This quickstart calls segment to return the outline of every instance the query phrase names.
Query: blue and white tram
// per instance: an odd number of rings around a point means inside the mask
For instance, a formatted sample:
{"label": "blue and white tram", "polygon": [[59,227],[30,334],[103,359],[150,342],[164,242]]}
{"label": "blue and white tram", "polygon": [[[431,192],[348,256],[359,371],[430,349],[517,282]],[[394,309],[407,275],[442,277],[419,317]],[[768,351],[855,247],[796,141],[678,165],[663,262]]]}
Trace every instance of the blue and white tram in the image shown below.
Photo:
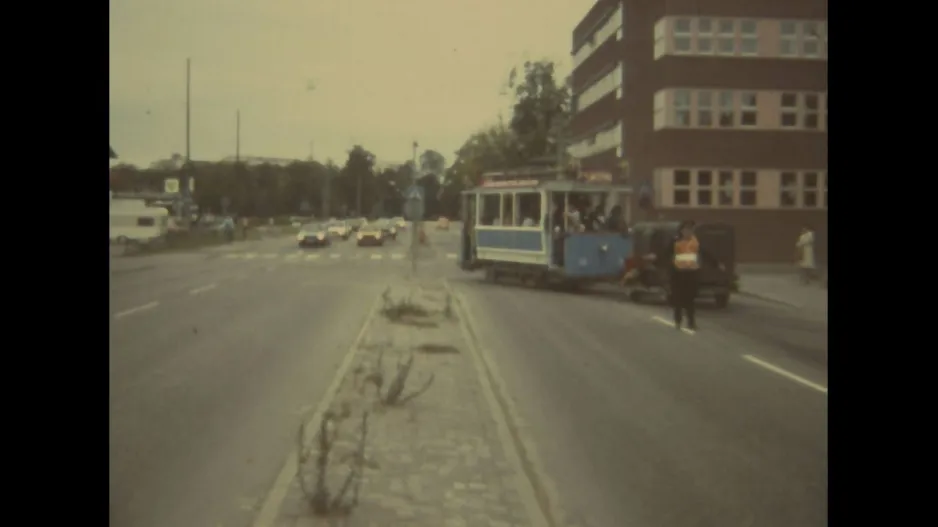
{"label": "blue and white tram", "polygon": [[612,231],[604,227],[588,228],[579,220],[590,210],[608,218],[611,211],[622,214],[623,220],[628,221],[628,198],[631,192],[630,186],[601,182],[556,180],[556,171],[542,170],[486,174],[480,187],[462,192],[463,229],[461,233],[459,264],[465,270],[484,269],[488,280],[495,281],[504,276],[512,276],[536,284],[558,283],[570,287],[620,279],[632,247],[631,238],[622,230]]}

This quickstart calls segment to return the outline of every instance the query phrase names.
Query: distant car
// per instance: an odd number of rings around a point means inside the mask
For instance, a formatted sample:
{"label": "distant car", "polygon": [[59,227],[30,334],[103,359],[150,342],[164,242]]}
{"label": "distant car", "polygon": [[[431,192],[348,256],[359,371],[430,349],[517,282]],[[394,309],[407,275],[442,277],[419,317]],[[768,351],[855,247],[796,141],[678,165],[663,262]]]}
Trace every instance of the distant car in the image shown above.
{"label": "distant car", "polygon": [[331,243],[326,225],[313,223],[302,226],[300,231],[297,236],[298,245],[302,248],[309,247],[320,247],[327,246]]}
{"label": "distant car", "polygon": [[374,222],[370,223],[366,223],[360,227],[356,235],[358,246],[362,246],[373,245],[382,246],[387,236],[380,222]]}
{"label": "distant car", "polygon": [[437,221],[436,229],[441,230],[449,230],[449,228],[450,222],[448,218],[441,216],[440,216]]}
{"label": "distant car", "polygon": [[352,232],[357,232],[360,228],[362,226],[367,223],[366,218],[354,218],[347,220],[347,224],[348,224]]}
{"label": "distant car", "polygon": [[406,230],[407,224],[406,220],[402,217],[396,217],[391,219],[392,225],[399,231]]}
{"label": "distant car", "polygon": [[380,219],[375,222],[381,229],[384,235],[385,239],[389,239],[396,240],[398,230],[391,220],[385,219]]}
{"label": "distant car", "polygon": [[327,232],[329,236],[336,236],[346,240],[348,239],[351,233],[351,228],[347,221],[343,220],[336,220],[330,222],[327,227]]}

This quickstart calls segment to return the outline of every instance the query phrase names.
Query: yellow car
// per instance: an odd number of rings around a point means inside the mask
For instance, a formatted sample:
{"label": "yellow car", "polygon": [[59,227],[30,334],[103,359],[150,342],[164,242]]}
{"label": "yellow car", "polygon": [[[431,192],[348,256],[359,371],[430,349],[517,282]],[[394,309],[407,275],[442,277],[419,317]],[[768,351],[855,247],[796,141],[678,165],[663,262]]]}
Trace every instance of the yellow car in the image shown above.
{"label": "yellow car", "polygon": [[373,245],[382,246],[387,236],[381,224],[376,222],[374,223],[368,223],[361,226],[356,235],[358,247],[359,246]]}

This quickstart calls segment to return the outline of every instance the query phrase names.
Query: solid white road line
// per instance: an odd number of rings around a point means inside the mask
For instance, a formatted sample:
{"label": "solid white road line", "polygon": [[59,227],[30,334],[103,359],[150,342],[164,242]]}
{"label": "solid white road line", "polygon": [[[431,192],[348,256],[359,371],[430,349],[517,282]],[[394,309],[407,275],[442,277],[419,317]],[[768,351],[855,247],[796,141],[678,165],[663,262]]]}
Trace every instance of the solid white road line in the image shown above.
{"label": "solid white road line", "polygon": [[826,387],[803,378],[795,374],[758,358],[752,355],[743,355],[742,358],[765,369],[799,383],[822,393],[827,394],[828,390]]}
{"label": "solid white road line", "polygon": [[[656,315],[651,317],[654,321],[661,323],[670,327],[674,329],[675,325],[674,322],[666,319],[662,317]],[[696,335],[695,331],[688,328],[681,327],[681,331],[690,335]]]}
{"label": "solid white road line", "polygon": [[189,293],[191,295],[197,295],[202,293],[213,289],[217,287],[217,283],[212,283],[201,287],[190,290]]}
{"label": "solid white road line", "polygon": [[157,307],[160,303],[156,301],[152,302],[113,314],[115,319],[120,319],[129,315],[137,313],[151,309]]}

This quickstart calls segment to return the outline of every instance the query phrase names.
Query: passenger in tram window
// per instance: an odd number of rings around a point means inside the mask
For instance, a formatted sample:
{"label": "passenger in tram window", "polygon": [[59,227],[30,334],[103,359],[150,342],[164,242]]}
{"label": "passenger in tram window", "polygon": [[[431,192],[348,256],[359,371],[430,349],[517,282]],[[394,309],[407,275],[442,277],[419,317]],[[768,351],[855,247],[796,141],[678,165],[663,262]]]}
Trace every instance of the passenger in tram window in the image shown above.
{"label": "passenger in tram window", "polygon": [[519,207],[520,207],[523,220],[521,226],[526,227],[537,227],[537,220],[540,216],[540,195],[536,194],[522,194],[519,198]]}
{"label": "passenger in tram window", "polygon": [[606,222],[606,230],[614,232],[627,232],[627,228],[623,212],[621,205],[615,205],[611,210],[608,218]]}

